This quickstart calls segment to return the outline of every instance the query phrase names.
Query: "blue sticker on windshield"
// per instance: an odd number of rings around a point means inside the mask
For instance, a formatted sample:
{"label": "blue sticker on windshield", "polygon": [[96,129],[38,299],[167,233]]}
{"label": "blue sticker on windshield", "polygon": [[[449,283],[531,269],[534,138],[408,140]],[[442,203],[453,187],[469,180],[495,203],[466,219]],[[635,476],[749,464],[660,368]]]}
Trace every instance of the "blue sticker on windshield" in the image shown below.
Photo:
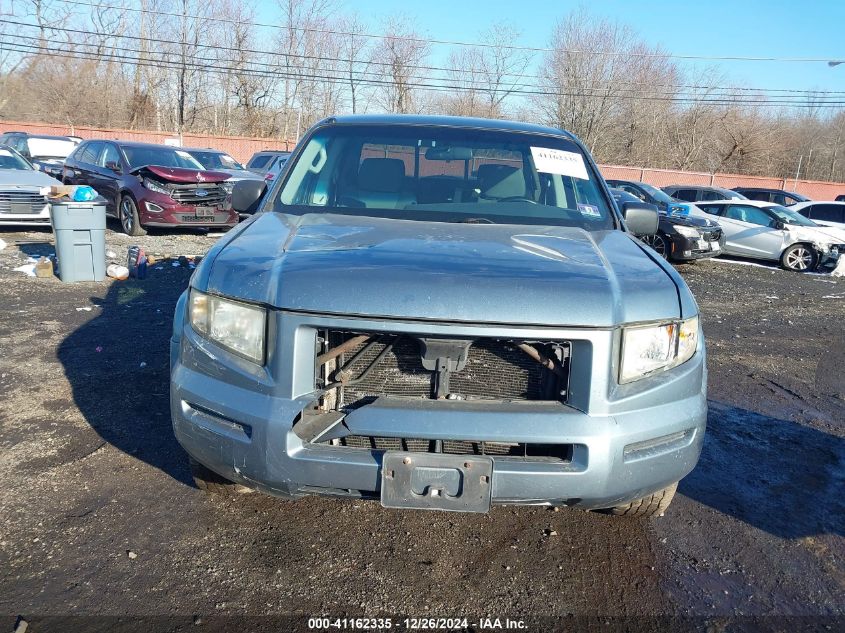
{"label": "blue sticker on windshield", "polygon": [[690,214],[690,207],[687,205],[681,205],[675,204],[670,206],[669,214],[675,216],[686,216]]}
{"label": "blue sticker on windshield", "polygon": [[578,203],[577,206],[578,210],[581,212],[582,216],[594,217],[595,218],[600,218],[601,214],[597,206],[594,205]]}

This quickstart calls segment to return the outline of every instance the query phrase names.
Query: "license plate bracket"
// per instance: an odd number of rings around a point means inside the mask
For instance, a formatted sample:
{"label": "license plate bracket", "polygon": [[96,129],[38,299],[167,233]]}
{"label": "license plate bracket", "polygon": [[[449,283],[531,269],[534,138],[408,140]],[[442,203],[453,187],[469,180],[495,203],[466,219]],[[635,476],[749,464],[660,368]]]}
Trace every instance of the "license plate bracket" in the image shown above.
{"label": "license plate bracket", "polygon": [[489,457],[479,456],[400,452],[387,452],[383,454],[381,488],[381,504],[387,508],[439,510],[444,511],[486,513],[490,510],[492,495],[493,460]]}
{"label": "license plate bracket", "polygon": [[199,206],[195,208],[195,213],[196,217],[201,217],[205,218],[214,217],[216,209],[213,207],[205,207]]}

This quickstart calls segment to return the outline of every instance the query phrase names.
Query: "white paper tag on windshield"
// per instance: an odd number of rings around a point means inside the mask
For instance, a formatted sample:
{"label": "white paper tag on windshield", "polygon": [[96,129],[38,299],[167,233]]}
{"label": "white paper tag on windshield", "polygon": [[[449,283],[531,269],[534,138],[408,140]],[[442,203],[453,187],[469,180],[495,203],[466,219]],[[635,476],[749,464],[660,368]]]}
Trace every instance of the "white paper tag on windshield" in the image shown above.
{"label": "white paper tag on windshield", "polygon": [[555,174],[589,180],[589,178],[583,158],[579,153],[547,148],[531,146],[531,152],[536,168],[539,172]]}

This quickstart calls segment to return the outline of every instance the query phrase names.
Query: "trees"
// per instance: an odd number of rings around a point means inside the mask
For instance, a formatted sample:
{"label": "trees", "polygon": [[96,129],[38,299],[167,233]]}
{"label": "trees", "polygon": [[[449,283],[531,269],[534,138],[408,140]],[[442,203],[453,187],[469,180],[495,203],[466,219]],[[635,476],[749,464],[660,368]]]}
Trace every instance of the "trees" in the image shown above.
{"label": "trees", "polygon": [[679,62],[641,38],[627,26],[577,10],[554,24],[547,50],[535,53],[519,46],[519,33],[511,24],[494,22],[477,34],[474,44],[450,44],[429,40],[408,16],[393,15],[378,24],[361,15],[343,13],[337,0],[282,0],[254,5],[257,0],[111,0],[107,3],[68,3],[61,0],[0,0],[0,118],[87,125],[294,138],[320,118],[343,112],[437,113],[489,117],[517,117],[576,132],[600,162],[705,171],[728,170],[793,178],[800,159],[802,176],[845,180],[845,111],[828,108],[845,93],[802,93],[806,101],[798,103],[792,91],[776,91],[770,96],[733,83],[718,67],[702,68]]}

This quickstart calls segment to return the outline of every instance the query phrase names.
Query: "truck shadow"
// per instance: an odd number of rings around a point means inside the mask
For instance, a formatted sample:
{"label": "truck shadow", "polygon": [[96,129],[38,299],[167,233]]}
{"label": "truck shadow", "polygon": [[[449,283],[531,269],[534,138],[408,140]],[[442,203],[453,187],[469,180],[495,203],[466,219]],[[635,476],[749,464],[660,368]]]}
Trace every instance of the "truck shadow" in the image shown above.
{"label": "truck shadow", "polygon": [[[75,403],[93,429],[107,442],[184,483],[192,486],[186,456],[174,438],[169,414],[169,343],[174,305],[188,283],[191,270],[166,263],[158,270],[151,270],[148,279],[112,283],[104,297],[91,297],[92,303],[99,304],[99,314],[73,332],[60,345],[56,353],[72,386]],[[845,439],[799,424],[711,400],[707,434],[699,465],[681,484],[680,493],[778,537],[790,539],[826,533],[842,535],[845,528],[845,506],[841,492],[845,487]]]}
{"label": "truck shadow", "polygon": [[166,261],[160,270],[151,270],[147,279],[112,282],[104,297],[91,296],[90,300],[99,314],[77,329],[58,346],[57,356],[72,387],[75,402],[89,424],[107,442],[184,483],[193,485],[184,453],[174,437],[170,421],[169,404],[169,341],[175,302],[187,286],[191,271],[185,267],[173,267]]}
{"label": "truck shadow", "polygon": [[779,419],[711,400],[709,404],[708,425],[704,446],[699,464],[680,484],[679,491],[684,495],[778,537],[791,539],[823,534],[844,535],[845,526],[845,439],[790,421]]}

